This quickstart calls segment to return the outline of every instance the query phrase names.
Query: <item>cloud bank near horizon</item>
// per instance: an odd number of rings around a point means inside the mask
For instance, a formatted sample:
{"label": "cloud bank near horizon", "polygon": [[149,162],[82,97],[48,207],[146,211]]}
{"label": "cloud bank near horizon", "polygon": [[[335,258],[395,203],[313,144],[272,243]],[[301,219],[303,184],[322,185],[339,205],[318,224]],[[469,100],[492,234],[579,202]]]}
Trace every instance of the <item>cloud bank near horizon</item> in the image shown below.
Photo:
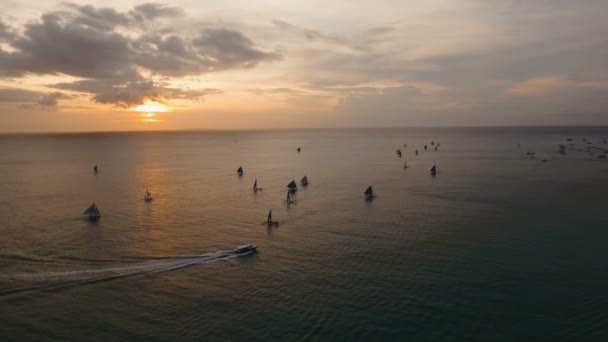
{"label": "cloud bank near horizon", "polygon": [[48,111],[114,111],[154,100],[192,114],[175,126],[229,128],[260,127],[439,125],[564,124],[608,124],[608,39],[608,23],[602,15],[608,12],[608,2],[593,0],[573,2],[505,1],[496,4],[478,0],[445,2],[434,0],[423,3],[388,0],[373,4],[336,1],[321,8],[318,1],[302,4],[297,12],[288,9],[294,4],[265,0],[256,5],[238,1],[229,5],[183,2],[179,5],[130,2],[96,6],[84,3],[50,3],[39,12],[14,2],[0,17],[0,110],[28,111],[29,118],[49,116]]}

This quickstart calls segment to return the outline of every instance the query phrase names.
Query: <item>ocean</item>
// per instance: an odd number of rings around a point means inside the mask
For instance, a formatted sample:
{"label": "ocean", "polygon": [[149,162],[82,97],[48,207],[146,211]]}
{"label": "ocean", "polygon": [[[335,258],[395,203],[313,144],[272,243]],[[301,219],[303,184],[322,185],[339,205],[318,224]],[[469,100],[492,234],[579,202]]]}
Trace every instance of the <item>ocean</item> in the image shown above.
{"label": "ocean", "polygon": [[[95,133],[0,135],[0,341],[101,341],[116,340],[149,341],[268,341],[374,341],[431,340],[435,341],[598,340],[608,337],[608,159],[608,127],[532,127],[524,128],[423,128]],[[94,201],[102,214],[97,222],[89,222],[80,214]],[[235,256],[234,247],[248,243],[260,245],[256,254]],[[299,185],[294,204],[286,204],[286,185],[294,179]],[[269,209],[280,226],[264,225]],[[366,201],[363,193],[371,184],[377,196]],[[153,196],[151,203],[142,200],[147,189]],[[299,184],[305,174],[311,183],[305,187]],[[263,191],[251,191],[255,179]],[[436,177],[429,173],[432,166],[437,165]],[[240,166],[245,170],[241,177],[235,173]]]}

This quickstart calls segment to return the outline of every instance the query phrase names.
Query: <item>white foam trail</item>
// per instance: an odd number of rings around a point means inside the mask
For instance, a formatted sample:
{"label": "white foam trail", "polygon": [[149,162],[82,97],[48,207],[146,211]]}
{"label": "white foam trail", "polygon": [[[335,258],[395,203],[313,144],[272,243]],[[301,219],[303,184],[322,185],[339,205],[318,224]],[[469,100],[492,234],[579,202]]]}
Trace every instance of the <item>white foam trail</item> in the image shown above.
{"label": "white foam trail", "polygon": [[43,282],[52,282],[56,285],[60,285],[64,282],[69,282],[63,284],[68,285],[73,282],[77,283],[82,282],[94,282],[129,276],[146,273],[155,273],[173,270],[189,266],[223,260],[247,254],[236,254],[234,250],[230,250],[190,257],[162,258],[149,260],[138,262],[130,262],[125,266],[102,267],[89,269],[83,269],[64,271],[58,271],[31,273],[21,273],[4,275],[0,278],[7,279],[29,281],[38,283]]}

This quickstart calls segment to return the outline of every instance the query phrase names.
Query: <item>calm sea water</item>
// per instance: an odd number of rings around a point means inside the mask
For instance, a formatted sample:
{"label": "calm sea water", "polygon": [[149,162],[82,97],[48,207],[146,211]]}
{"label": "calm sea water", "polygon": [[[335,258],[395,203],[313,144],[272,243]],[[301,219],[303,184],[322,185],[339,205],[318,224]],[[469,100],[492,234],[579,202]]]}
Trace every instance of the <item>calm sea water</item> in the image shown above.
{"label": "calm sea water", "polygon": [[[0,339],[4,341],[45,340],[199,340],[445,340],[510,341],[599,340],[608,336],[608,161],[597,157],[608,152],[608,128],[506,128],[502,129],[381,129],[35,135],[0,135]],[[287,183],[307,175],[311,185],[297,190],[295,204],[285,204]],[[256,255],[236,257],[226,252],[249,241],[260,245]],[[97,223],[86,222],[79,214],[94,201],[103,215]],[[269,208],[281,225],[275,229],[263,226]],[[363,191],[371,184],[379,196],[371,201],[364,200]],[[142,200],[147,187],[155,199],[148,204]],[[251,189],[255,178],[264,190],[255,194]],[[428,173],[434,163],[439,171],[435,178]],[[245,169],[242,178],[234,173],[240,165]],[[559,154],[559,143],[567,146],[565,155]],[[398,147],[404,152],[401,159],[394,153]],[[97,176],[91,171],[96,163],[100,167]],[[526,158],[525,152],[535,152],[535,158]],[[440,142],[437,152],[429,142]]]}

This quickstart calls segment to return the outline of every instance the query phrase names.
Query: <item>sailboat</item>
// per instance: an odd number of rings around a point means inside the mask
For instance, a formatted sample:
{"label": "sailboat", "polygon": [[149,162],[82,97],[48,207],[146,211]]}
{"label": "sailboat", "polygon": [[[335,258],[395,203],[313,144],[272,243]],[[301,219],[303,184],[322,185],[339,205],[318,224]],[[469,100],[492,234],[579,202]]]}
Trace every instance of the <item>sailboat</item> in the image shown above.
{"label": "sailboat", "polygon": [[97,175],[98,171],[98,167],[96,164],[94,167],[94,173],[96,173]]}
{"label": "sailboat", "polygon": [[276,226],[280,225],[278,221],[273,221],[272,216],[272,210],[269,210],[269,211],[266,223],[269,227]]}
{"label": "sailboat", "polygon": [[430,170],[431,175],[434,176],[436,175],[436,165],[434,165]]}
{"label": "sailboat", "polygon": [[257,179],[255,179],[253,187],[253,191],[255,192],[263,190],[263,189],[257,186]]}
{"label": "sailboat", "polygon": [[301,149],[299,146],[297,149],[298,154],[300,151],[301,153]]}
{"label": "sailboat", "polygon": [[296,180],[292,180],[287,186],[287,188],[288,188],[290,192],[294,192],[297,191],[297,185],[295,181]]}
{"label": "sailboat", "polygon": [[92,221],[96,220],[101,216],[100,213],[100,212],[95,203],[94,202],[81,214],[88,216],[88,219]]}
{"label": "sailboat", "polygon": [[407,163],[405,160],[404,163],[403,167],[405,170],[408,166],[407,167]]}
{"label": "sailboat", "polygon": [[307,176],[306,175],[301,179],[301,183],[303,186],[307,186],[309,183]]}
{"label": "sailboat", "polygon": [[373,191],[371,184],[366,190],[364,193],[366,199],[372,199],[375,195]]}
{"label": "sailboat", "polygon": [[153,199],[151,195],[148,190],[147,188],[146,191],[144,198],[144,201],[149,202]]}
{"label": "sailboat", "polygon": [[237,174],[240,176],[244,175],[243,174],[243,168],[241,167],[239,167],[237,171]]}

